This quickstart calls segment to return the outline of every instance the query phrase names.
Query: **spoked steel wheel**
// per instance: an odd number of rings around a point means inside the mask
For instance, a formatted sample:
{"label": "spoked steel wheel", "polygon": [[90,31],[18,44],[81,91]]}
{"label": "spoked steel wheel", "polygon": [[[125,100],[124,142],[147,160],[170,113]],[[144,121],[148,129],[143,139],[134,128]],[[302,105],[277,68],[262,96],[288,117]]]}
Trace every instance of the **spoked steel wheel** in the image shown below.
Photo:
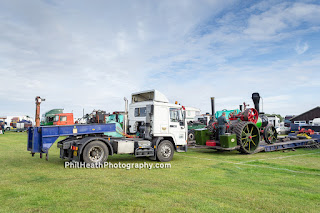
{"label": "spoked steel wheel", "polygon": [[272,125],[269,125],[265,127],[263,135],[264,139],[266,143],[271,144],[275,143],[277,140],[277,136],[278,134],[276,130]]}
{"label": "spoked steel wheel", "polygon": [[247,121],[254,122],[252,123],[257,123],[259,115],[257,110],[253,108],[249,108],[245,110],[244,113],[244,119]]}
{"label": "spoked steel wheel", "polygon": [[235,127],[235,131],[237,138],[237,142],[239,146],[240,144],[240,150],[238,150],[242,153],[250,154],[255,152],[254,151],[259,147],[260,139],[260,137],[259,130],[255,124],[250,122],[239,122]]}

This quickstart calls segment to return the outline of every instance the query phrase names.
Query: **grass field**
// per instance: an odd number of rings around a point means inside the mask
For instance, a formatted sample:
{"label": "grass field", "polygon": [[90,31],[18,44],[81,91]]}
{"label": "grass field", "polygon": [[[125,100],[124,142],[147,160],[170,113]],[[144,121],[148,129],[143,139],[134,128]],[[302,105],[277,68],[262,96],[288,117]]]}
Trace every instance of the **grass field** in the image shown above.
{"label": "grass field", "polygon": [[[59,157],[59,151],[55,143],[50,150],[50,160],[39,159],[39,154],[32,158],[26,149],[27,133],[9,133],[0,136],[0,211],[5,212],[76,212],[80,210],[90,212],[218,212],[319,212],[320,206],[320,150],[309,150],[299,149],[294,152],[283,152],[261,153],[253,155],[241,155],[236,152],[219,153],[206,149],[189,149],[187,153],[176,153],[171,163],[171,169],[129,169],[64,169],[64,163]],[[137,163],[157,163],[144,158],[135,158],[129,155],[116,155],[109,158],[110,162]]]}

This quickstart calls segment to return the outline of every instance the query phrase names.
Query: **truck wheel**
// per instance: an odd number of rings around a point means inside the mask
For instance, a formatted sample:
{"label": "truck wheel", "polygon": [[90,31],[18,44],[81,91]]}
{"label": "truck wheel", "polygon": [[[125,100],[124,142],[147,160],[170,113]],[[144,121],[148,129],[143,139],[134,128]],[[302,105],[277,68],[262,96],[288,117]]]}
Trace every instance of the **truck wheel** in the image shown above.
{"label": "truck wheel", "polygon": [[83,159],[85,163],[102,163],[106,161],[108,157],[109,152],[108,148],[105,143],[104,143],[100,141],[92,141],[84,148],[83,155]]}
{"label": "truck wheel", "polygon": [[158,145],[156,153],[157,157],[157,159],[161,162],[166,162],[171,161],[172,157],[173,159],[174,152],[174,148],[171,142],[167,140],[164,140]]}
{"label": "truck wheel", "polygon": [[188,140],[190,141],[194,141],[195,139],[195,131],[193,130],[189,130],[188,135]]}
{"label": "truck wheel", "polygon": [[7,126],[6,131],[10,131],[10,127],[8,127]]}

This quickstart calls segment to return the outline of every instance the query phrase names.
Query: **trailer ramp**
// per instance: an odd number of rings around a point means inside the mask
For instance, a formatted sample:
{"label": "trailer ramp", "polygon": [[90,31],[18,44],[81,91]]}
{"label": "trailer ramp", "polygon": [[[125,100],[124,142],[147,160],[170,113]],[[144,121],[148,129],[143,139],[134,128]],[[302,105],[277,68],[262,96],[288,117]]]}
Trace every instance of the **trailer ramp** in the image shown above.
{"label": "trailer ramp", "polygon": [[311,142],[315,142],[318,143],[316,140],[312,139],[299,139],[301,140],[296,140],[284,142],[277,142],[273,144],[264,144],[266,143],[259,145],[265,149],[262,151],[269,152],[276,151],[280,150],[291,149],[304,147],[311,143]]}

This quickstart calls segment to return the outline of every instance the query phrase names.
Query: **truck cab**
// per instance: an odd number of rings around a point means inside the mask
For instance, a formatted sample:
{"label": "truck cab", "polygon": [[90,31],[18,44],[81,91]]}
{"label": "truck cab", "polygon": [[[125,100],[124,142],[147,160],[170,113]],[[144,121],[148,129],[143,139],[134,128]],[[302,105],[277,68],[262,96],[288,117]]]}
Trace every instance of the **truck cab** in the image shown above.
{"label": "truck cab", "polygon": [[132,94],[132,101],[129,107],[128,120],[129,118],[129,132],[132,134],[136,134],[146,139],[153,140],[160,138],[170,141],[177,151],[186,151],[187,141],[187,125],[185,115],[185,111],[184,107],[176,104],[171,104],[168,100],[163,94],[156,90],[150,90],[146,91]]}
{"label": "truck cab", "polygon": [[53,125],[72,125],[74,124],[73,113],[59,113],[61,114],[56,114],[53,121]]}

